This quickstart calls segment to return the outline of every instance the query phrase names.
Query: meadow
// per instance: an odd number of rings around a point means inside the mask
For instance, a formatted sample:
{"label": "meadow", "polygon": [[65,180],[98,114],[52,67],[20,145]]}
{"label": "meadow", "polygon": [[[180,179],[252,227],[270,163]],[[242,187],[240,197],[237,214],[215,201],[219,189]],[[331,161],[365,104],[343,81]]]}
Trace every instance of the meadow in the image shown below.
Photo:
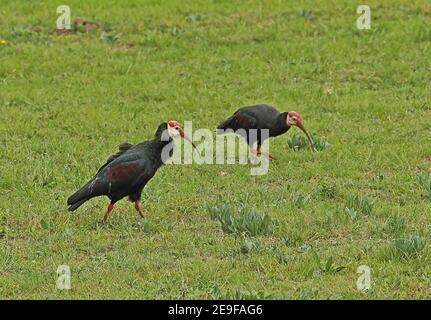
{"label": "meadow", "polygon": [[[79,18],[91,22],[90,27],[78,24],[68,33],[56,32],[58,1],[0,1],[0,299],[423,299],[431,297],[431,58],[431,3],[426,0],[366,1],[371,9],[371,30],[359,30],[356,26],[358,1],[256,1],[200,0],[64,1],[71,9],[72,21]],[[301,146],[300,130],[293,128],[285,135],[270,140],[270,151],[276,158],[266,175],[250,176],[250,165],[165,165],[144,189],[143,206],[148,218],[142,221],[128,201],[119,201],[106,225],[98,223],[108,204],[108,198],[95,198],[72,214],[67,211],[66,198],[89,179],[122,142],[137,143],[151,138],[159,123],[170,120],[193,121],[194,128],[213,128],[238,107],[265,102],[285,111],[294,110],[303,115],[305,125],[323,144],[318,153]],[[57,267],[68,264],[71,271],[71,290],[56,289]],[[371,288],[363,292],[357,288],[359,266],[368,266],[371,272]]]}

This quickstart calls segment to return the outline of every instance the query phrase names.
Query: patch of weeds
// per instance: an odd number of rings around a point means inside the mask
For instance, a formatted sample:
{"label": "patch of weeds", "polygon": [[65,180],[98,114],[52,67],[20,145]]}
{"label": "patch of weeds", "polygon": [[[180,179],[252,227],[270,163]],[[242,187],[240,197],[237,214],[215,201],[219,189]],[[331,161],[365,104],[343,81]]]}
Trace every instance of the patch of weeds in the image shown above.
{"label": "patch of weeds", "polygon": [[110,262],[106,254],[100,254],[96,255],[91,257],[91,258],[93,269],[94,270],[102,270],[106,268],[110,265]]}
{"label": "patch of weeds", "polygon": [[230,217],[232,214],[230,207],[227,203],[221,203],[221,201],[219,201],[212,205],[207,204],[206,207],[208,212],[211,219],[212,220],[218,220],[221,218],[219,217],[228,216]]}
{"label": "patch of weeds", "polygon": [[184,33],[184,30],[179,27],[173,26],[171,26],[163,24],[164,25],[160,25],[158,29],[160,30],[158,31],[164,34],[169,34],[172,36],[178,36],[183,33]]}
{"label": "patch of weeds", "polygon": [[304,208],[307,203],[309,202],[310,198],[310,196],[304,193],[300,192],[294,192],[296,193],[292,193],[289,198],[291,204],[296,207],[300,209]]}
{"label": "patch of weeds", "polygon": [[362,197],[356,194],[348,194],[346,201],[346,210],[347,212],[353,220],[357,217],[358,213],[361,213],[368,216],[371,214],[374,206],[374,202],[373,202],[366,197]]}
{"label": "patch of weeds", "polygon": [[296,249],[297,252],[300,253],[305,253],[312,249],[312,246],[308,244],[305,243],[303,244],[297,248]]}
{"label": "patch of weeds", "polygon": [[237,213],[233,212],[228,204],[219,202],[214,205],[207,204],[207,209],[212,220],[215,220],[220,222],[223,232],[237,234],[244,234],[252,236],[271,233],[273,229],[273,222],[268,215],[259,213],[254,209],[243,206]]}
{"label": "patch of weeds", "polygon": [[352,220],[355,220],[357,217],[358,213],[354,208],[350,208],[346,207],[346,211],[349,216]]}
{"label": "patch of weeds", "polygon": [[48,230],[52,229],[52,226],[50,222],[44,219],[43,218],[40,222],[41,227],[46,230]]}
{"label": "patch of weeds", "polygon": [[322,197],[330,199],[334,199],[336,196],[338,192],[338,189],[336,183],[332,182],[324,181],[320,184],[319,191],[319,193]]}
{"label": "patch of weeds", "polygon": [[198,14],[192,14],[194,13],[190,14],[186,17],[186,19],[189,23],[190,22],[194,23],[195,22],[201,21],[203,19],[202,15]]}
{"label": "patch of weeds", "polygon": [[374,177],[373,177],[376,182],[380,182],[384,180],[385,177],[383,173],[377,173],[379,174],[375,174]]}
{"label": "patch of weeds", "polygon": [[319,257],[318,255],[314,250],[313,254],[316,261],[319,267],[319,269],[315,272],[315,276],[318,276],[326,274],[335,274],[345,269],[345,266],[335,266],[333,261],[333,257],[331,255],[326,261],[322,261]]}
{"label": "patch of weeds", "polygon": [[286,237],[285,236],[282,240],[282,243],[286,246],[290,247],[294,247],[298,246],[298,244],[303,242],[303,240],[302,235],[298,232],[296,233],[291,233],[290,236]]}
{"label": "patch of weeds", "polygon": [[264,291],[260,291],[250,290],[252,291],[246,290],[242,290],[238,289],[231,293],[230,294],[231,298],[230,299],[228,295],[228,299],[239,300],[261,300],[270,299],[272,295],[269,293]]}
{"label": "patch of weeds", "polygon": [[422,173],[417,175],[419,183],[426,192],[428,197],[431,199],[431,173]]}
{"label": "patch of weeds", "polygon": [[155,229],[152,223],[150,223],[150,221],[146,219],[143,219],[138,222],[138,228],[144,232],[149,233],[150,233],[156,230]]}
{"label": "patch of weeds", "polygon": [[238,289],[222,292],[218,286],[214,286],[211,291],[211,295],[214,299],[219,300],[260,300],[271,299],[272,295],[266,291],[244,290]]}
{"label": "patch of weeds", "polygon": [[[307,138],[303,135],[299,134],[294,134],[287,139],[287,143],[289,148],[295,151],[297,151],[305,148],[309,148],[309,142]],[[310,134],[313,140],[315,148],[318,151],[322,151],[328,148],[329,147],[329,143],[322,138],[319,137],[314,134]]]}
{"label": "patch of weeds", "polygon": [[289,148],[294,150],[295,151],[302,149],[303,149],[308,146],[308,140],[303,136],[298,134],[294,134],[287,139],[287,143]]}
{"label": "patch of weeds", "polygon": [[105,32],[102,32],[101,37],[102,40],[111,44],[115,43],[116,42],[121,38],[122,34],[114,31],[107,32],[103,31]]}
{"label": "patch of weeds", "polygon": [[301,8],[298,12],[298,16],[304,18],[309,19],[311,20],[315,18],[314,14],[312,10],[308,10],[304,9]]}
{"label": "patch of weeds", "polygon": [[302,300],[309,300],[316,299],[319,292],[320,291],[316,288],[305,288],[300,290],[299,299]]}
{"label": "patch of weeds", "polygon": [[390,256],[393,258],[398,258],[403,260],[407,260],[412,259],[418,257],[425,247],[426,243],[422,237],[417,234],[412,234],[402,238],[396,239],[392,242],[390,250]]}
{"label": "patch of weeds", "polygon": [[391,235],[395,238],[399,238],[398,237],[406,232],[407,228],[405,220],[399,216],[394,216],[386,223],[384,229]]}
{"label": "patch of weeds", "polygon": [[315,136],[317,135],[312,135],[312,137],[314,144],[316,150],[319,151],[323,151],[327,149],[330,145],[327,141],[322,138]]}
{"label": "patch of weeds", "polygon": [[19,25],[14,27],[12,32],[11,35],[13,37],[31,37],[34,33],[39,31],[40,30],[32,26],[29,26]]}
{"label": "patch of weeds", "polygon": [[292,259],[288,256],[280,252],[279,253],[275,253],[277,254],[275,255],[278,263],[281,265],[286,265],[290,263],[291,263]]}
{"label": "patch of weeds", "polygon": [[240,249],[242,253],[246,254],[257,251],[258,252],[263,250],[264,248],[262,242],[257,239],[251,238],[247,238],[243,240],[241,244],[241,249]]}

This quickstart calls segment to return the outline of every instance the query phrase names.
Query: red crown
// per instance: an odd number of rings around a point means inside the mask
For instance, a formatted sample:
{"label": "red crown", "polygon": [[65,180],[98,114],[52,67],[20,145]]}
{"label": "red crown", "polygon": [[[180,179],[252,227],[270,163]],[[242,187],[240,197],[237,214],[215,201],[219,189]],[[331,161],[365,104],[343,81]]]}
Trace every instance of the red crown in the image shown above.
{"label": "red crown", "polygon": [[171,128],[172,127],[180,126],[180,123],[174,120],[172,120],[168,122],[168,124]]}
{"label": "red crown", "polygon": [[301,119],[301,117],[297,112],[293,111],[289,112],[288,113],[289,117],[296,117],[297,119]]}

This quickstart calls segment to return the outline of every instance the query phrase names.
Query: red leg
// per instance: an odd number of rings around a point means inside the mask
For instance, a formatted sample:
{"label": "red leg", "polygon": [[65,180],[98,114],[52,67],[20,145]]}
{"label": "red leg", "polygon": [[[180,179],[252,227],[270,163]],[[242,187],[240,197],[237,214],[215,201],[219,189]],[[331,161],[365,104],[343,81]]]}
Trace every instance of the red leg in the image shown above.
{"label": "red leg", "polygon": [[144,214],[141,208],[141,204],[140,200],[136,200],[135,203],[135,208],[137,212],[138,212],[142,219],[146,219],[145,218]]}
{"label": "red leg", "polygon": [[261,150],[261,145],[259,144],[257,144],[257,149],[255,152],[252,148],[252,152],[258,156],[264,155],[263,156],[267,157],[268,160],[275,160],[275,158],[269,153],[262,153]]}
{"label": "red leg", "polygon": [[107,212],[104,215],[101,221],[103,223],[105,223],[109,215],[113,209],[114,208],[114,204],[112,201],[108,206]]}

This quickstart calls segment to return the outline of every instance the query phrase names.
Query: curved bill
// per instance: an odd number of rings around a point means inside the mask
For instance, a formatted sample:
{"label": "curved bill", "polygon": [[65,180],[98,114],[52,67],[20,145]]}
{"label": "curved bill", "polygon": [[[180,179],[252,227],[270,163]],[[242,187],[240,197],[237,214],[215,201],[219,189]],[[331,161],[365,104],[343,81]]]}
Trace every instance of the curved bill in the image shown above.
{"label": "curved bill", "polygon": [[303,125],[300,121],[297,121],[296,126],[304,132],[308,139],[310,143],[310,146],[313,152],[314,152],[318,151],[316,149],[313,141],[310,134],[307,131]]}
{"label": "curved bill", "polygon": [[196,151],[197,149],[197,148],[190,138],[186,135],[185,134],[182,128],[179,128],[179,131],[180,135],[183,139],[187,141],[193,146]]}

